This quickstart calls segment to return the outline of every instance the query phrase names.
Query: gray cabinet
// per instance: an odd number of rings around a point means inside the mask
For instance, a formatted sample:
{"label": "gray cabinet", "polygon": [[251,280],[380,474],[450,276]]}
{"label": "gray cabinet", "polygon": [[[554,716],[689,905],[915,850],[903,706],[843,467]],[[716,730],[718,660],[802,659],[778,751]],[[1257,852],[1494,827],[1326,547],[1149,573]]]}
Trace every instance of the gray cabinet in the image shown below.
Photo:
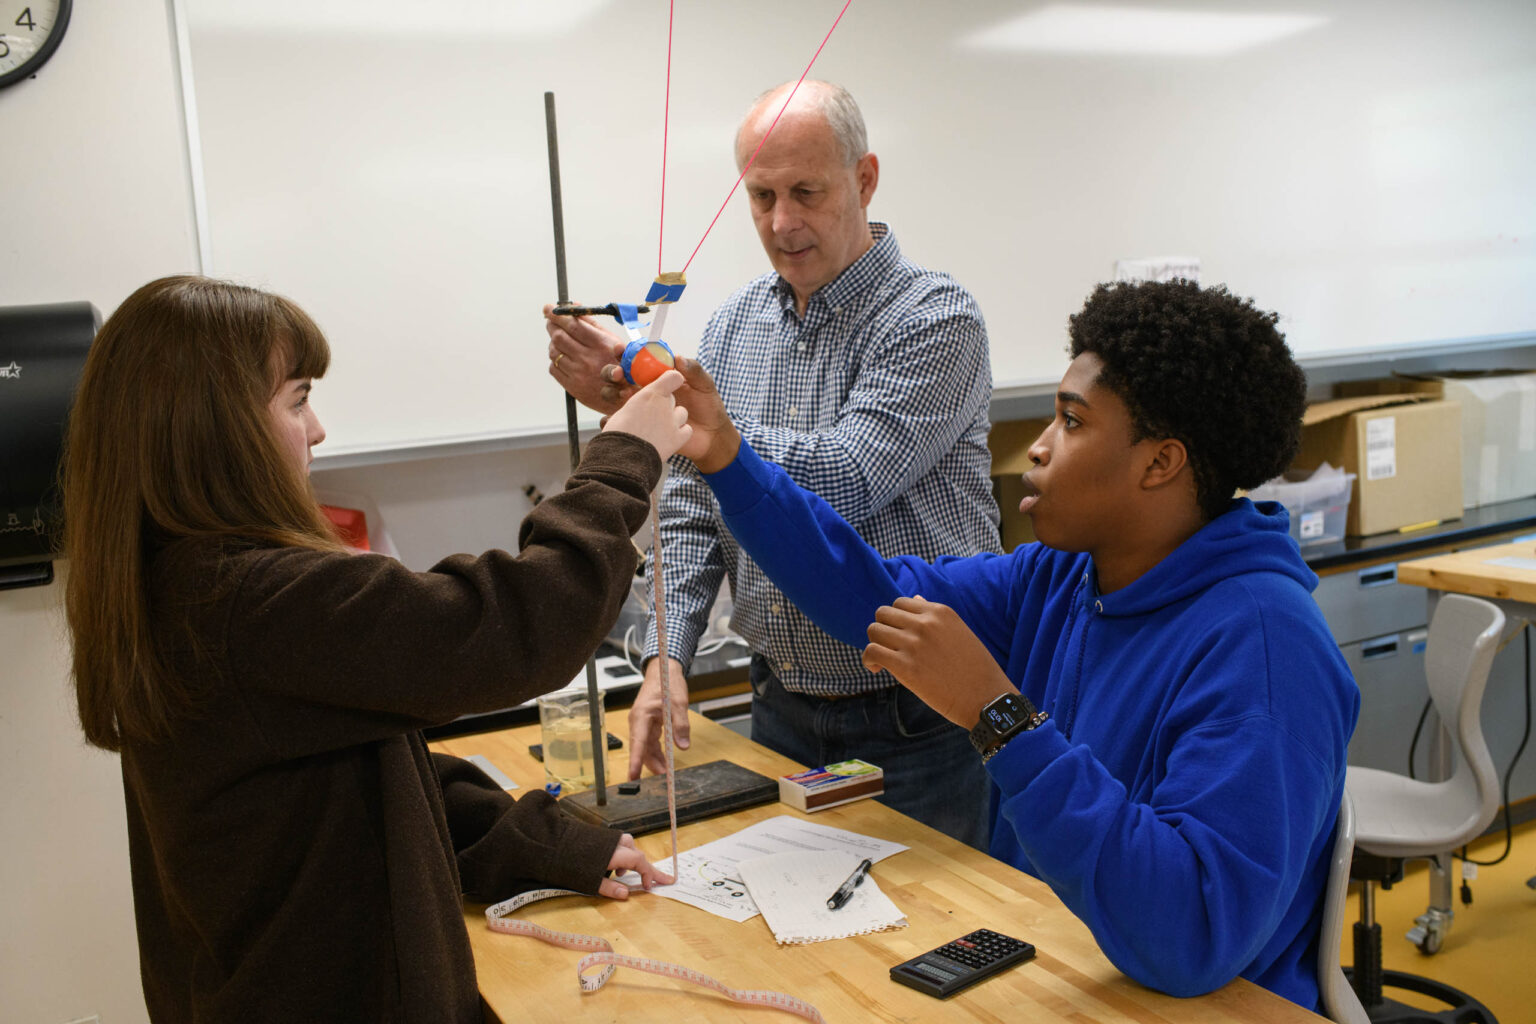
{"label": "gray cabinet", "polygon": [[[1428,695],[1424,672],[1424,641],[1427,631],[1421,626],[1339,645],[1360,689],[1361,703],[1359,720],[1349,748],[1349,764],[1402,773],[1407,771],[1409,750],[1415,726]],[[1424,765],[1422,753],[1418,764]]]}
{"label": "gray cabinet", "polygon": [[[1397,583],[1395,562],[1349,568],[1321,577],[1315,596],[1361,691],[1360,718],[1349,748],[1349,764],[1406,773],[1413,735],[1428,696],[1423,654],[1429,615],[1429,593],[1425,588]],[[1501,781],[1514,757],[1525,729],[1526,641],[1518,635],[1496,656],[1484,697],[1481,721]],[[1517,801],[1536,793],[1536,743],[1528,746],[1510,782],[1510,800]],[[1415,770],[1419,778],[1425,778],[1429,737],[1421,734],[1415,755]]]}

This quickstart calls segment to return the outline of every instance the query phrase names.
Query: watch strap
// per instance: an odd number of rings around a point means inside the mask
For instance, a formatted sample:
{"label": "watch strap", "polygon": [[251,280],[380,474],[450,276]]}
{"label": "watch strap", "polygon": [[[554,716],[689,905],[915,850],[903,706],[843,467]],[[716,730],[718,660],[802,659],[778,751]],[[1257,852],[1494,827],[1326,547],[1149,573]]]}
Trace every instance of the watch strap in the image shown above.
{"label": "watch strap", "polygon": [[[970,732],[970,741],[985,763],[1012,738],[1022,732],[1033,730],[1048,719],[1048,714],[1037,710],[1029,699],[1021,693],[1003,695],[984,707],[977,723]],[[1006,701],[1015,705],[1008,713],[1015,718],[1014,724],[1002,732],[998,731],[987,712],[998,701]]]}

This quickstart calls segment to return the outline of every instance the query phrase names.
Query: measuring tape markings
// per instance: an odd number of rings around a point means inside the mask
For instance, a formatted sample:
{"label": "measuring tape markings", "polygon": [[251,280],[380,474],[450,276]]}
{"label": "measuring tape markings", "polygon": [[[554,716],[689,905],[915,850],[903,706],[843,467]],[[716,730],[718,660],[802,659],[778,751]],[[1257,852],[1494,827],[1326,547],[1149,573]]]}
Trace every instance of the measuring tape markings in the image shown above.
{"label": "measuring tape markings", "polygon": [[652,574],[662,702],[663,746],[666,762],[667,801],[669,814],[672,872],[675,878],[678,868],[677,823],[674,766],[674,746],[668,645],[666,627],[661,533],[659,518],[659,499],[653,490],[651,503],[653,567]]}
{"label": "measuring tape markings", "polygon": [[[556,946],[588,952],[577,964],[578,983],[584,993],[595,992],[608,982],[618,967],[625,967],[687,982],[716,991],[735,1002],[784,1010],[818,1024],[827,1024],[816,1008],[804,1000],[775,991],[734,989],[698,971],[665,961],[618,954],[607,940],[597,936],[557,931],[533,923],[511,920],[510,915],[521,908],[535,902],[566,895],[584,895],[572,890],[547,888],[529,891],[486,908],[487,927],[500,933],[532,937]],[[599,965],[603,968],[598,974],[588,977],[588,972]]]}

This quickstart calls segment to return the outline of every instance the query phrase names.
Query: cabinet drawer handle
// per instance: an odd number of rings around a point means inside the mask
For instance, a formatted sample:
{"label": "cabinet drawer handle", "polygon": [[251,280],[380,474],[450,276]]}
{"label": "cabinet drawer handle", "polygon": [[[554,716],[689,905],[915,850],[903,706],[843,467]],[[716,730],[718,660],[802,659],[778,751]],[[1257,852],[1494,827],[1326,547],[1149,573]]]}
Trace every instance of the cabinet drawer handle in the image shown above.
{"label": "cabinet drawer handle", "polygon": [[1385,639],[1366,642],[1361,646],[1361,661],[1369,661],[1394,656],[1398,653],[1399,639],[1396,635]]}
{"label": "cabinet drawer handle", "polygon": [[1387,585],[1397,582],[1397,564],[1393,563],[1388,565],[1369,568],[1358,572],[1358,583],[1361,588]]}

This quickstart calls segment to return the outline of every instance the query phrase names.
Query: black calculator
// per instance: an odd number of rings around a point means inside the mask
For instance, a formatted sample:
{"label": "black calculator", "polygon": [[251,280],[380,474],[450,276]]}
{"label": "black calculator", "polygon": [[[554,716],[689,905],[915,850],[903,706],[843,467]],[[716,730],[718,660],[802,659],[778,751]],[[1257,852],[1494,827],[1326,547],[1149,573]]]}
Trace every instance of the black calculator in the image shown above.
{"label": "black calculator", "polygon": [[1036,951],[1032,944],[985,929],[980,929],[891,968],[890,975],[896,981],[942,999],[1014,965],[1032,958]]}

